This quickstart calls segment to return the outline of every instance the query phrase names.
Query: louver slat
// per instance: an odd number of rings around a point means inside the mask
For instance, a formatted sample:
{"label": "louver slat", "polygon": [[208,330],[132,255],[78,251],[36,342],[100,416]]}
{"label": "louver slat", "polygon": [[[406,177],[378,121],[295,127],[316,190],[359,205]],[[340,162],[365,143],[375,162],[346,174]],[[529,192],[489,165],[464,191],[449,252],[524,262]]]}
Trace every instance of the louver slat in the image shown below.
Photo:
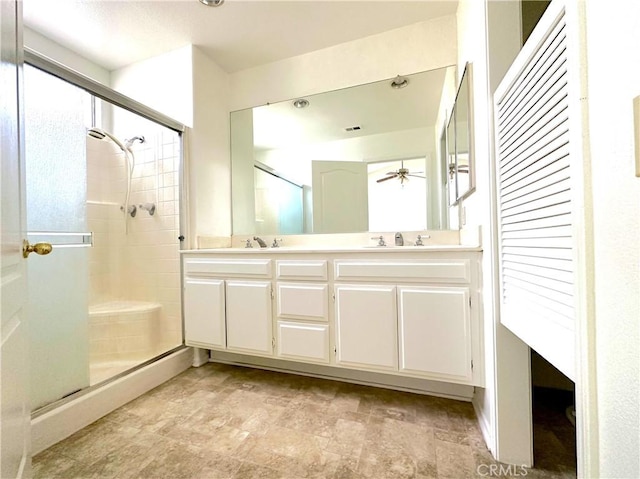
{"label": "louver slat", "polygon": [[546,228],[557,226],[571,226],[571,215],[566,214],[564,215],[560,215],[528,221],[522,224],[517,223],[503,224],[502,232],[519,231],[542,230]]}
{"label": "louver slat", "polygon": [[520,254],[505,253],[503,256],[503,262],[509,262],[513,264],[523,264],[533,266],[538,266],[553,270],[551,274],[555,274],[556,271],[561,271],[571,273],[573,270],[571,260],[563,261],[556,258],[545,258],[537,256],[527,256]]}
{"label": "louver slat", "polygon": [[565,168],[555,172],[552,168],[542,168],[535,173],[528,175],[528,177],[517,183],[519,187],[503,188],[503,205],[508,206],[520,203],[527,200],[528,196],[532,194],[545,195],[560,191],[565,187],[564,184],[568,177],[568,173]]}
{"label": "louver slat", "polygon": [[503,239],[520,238],[546,238],[567,237],[571,237],[572,233],[572,227],[569,225],[562,225],[564,226],[559,226],[537,229],[515,229],[507,231],[503,231],[502,237]]}
{"label": "louver slat", "polygon": [[505,265],[506,263],[512,271],[515,271],[541,277],[547,277],[551,275],[557,280],[566,283],[571,284],[573,276],[570,271],[565,271],[524,263],[508,261],[505,261]]}
{"label": "louver slat", "polygon": [[557,105],[567,93],[564,87],[566,84],[566,63],[559,60],[559,64],[554,66],[558,69],[548,76],[541,79],[543,88],[531,93],[526,97],[527,105],[518,105],[519,109],[515,111],[512,119],[513,123],[512,127],[500,133],[503,143],[505,151],[508,151],[513,142],[517,141],[523,133],[528,131],[534,123],[547,113],[546,109],[550,106]]}
{"label": "louver slat", "polygon": [[496,123],[498,207],[502,307],[501,321],[570,377],[573,373],[571,359],[567,360],[567,351],[573,352],[572,340],[559,351],[545,343],[545,337],[571,339],[574,325],[574,282],[571,171],[570,163],[567,47],[564,11],[547,26],[546,36],[538,36],[539,43],[521,53],[523,62],[509,71],[496,95]]}
{"label": "louver slat", "polygon": [[503,248],[503,254],[510,254],[543,258],[567,261],[572,261],[572,251],[569,249],[555,248],[546,248],[516,247],[510,247],[508,248]]}
{"label": "louver slat", "polygon": [[512,83],[510,87],[504,94],[501,100],[502,109],[498,113],[499,127],[507,124],[508,118],[508,114],[513,111],[512,104],[520,102],[522,97],[522,92],[529,90],[537,78],[546,71],[544,59],[548,62],[553,52],[553,46],[557,44],[558,39],[562,42],[566,37],[564,30],[565,27],[564,22],[558,22],[550,31],[529,61],[518,74],[518,81]]}
{"label": "louver slat", "polygon": [[[505,176],[510,173],[510,176],[520,171],[525,167],[548,155],[561,148],[568,143],[568,129],[562,130],[555,128],[558,130],[554,136],[549,135],[549,138],[545,138],[545,142],[537,142],[535,147],[528,147],[521,148],[508,157],[503,157],[502,166],[502,179],[504,180]],[[503,180],[503,188],[507,188],[506,184]]]}

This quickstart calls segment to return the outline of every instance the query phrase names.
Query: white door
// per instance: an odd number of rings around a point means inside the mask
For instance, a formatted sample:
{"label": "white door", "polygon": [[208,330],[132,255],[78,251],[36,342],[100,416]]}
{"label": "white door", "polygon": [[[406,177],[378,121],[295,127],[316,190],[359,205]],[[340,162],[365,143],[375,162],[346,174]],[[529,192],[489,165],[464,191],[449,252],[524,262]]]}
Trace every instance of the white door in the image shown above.
{"label": "white door", "polygon": [[202,279],[186,278],[184,288],[184,303],[185,337],[186,344],[201,347],[205,346],[221,348],[226,347],[225,320],[225,288],[224,280],[204,278]]}
{"label": "white door", "polygon": [[450,288],[398,286],[399,318],[400,370],[412,373],[421,373],[437,379],[447,379],[464,382],[472,380],[471,360],[472,356],[471,331],[468,289],[462,287]]}
{"label": "white door", "polygon": [[336,333],[337,363],[353,367],[363,367],[367,369],[397,370],[397,328],[396,295],[395,286],[389,285],[337,285],[335,290],[336,306]]}
{"label": "white door", "polygon": [[22,47],[18,39],[22,22],[19,4],[13,1],[0,1],[0,115],[2,119],[0,123],[1,193],[1,287],[0,293],[2,300],[1,311],[0,380],[0,478],[29,477],[30,461],[29,441],[30,431],[30,410],[27,391],[29,375],[27,349],[27,333],[24,312],[26,300],[26,262],[22,256],[22,241],[25,236],[24,205],[24,178],[21,146],[23,142],[23,120],[20,109],[22,89],[18,73],[18,52]]}
{"label": "white door", "polygon": [[368,183],[367,164],[363,162],[313,161],[312,166],[313,227],[313,233],[329,233],[368,232]]}
{"label": "white door", "polygon": [[273,335],[271,289],[271,283],[267,281],[227,281],[226,286],[227,346],[229,350],[234,350],[271,355],[273,351]]}

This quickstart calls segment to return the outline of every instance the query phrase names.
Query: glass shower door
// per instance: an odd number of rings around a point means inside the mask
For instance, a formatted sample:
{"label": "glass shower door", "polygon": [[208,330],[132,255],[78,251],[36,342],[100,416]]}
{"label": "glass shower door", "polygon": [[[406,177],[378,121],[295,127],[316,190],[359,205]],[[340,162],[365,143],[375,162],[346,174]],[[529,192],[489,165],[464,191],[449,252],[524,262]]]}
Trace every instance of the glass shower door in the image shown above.
{"label": "glass shower door", "polygon": [[28,260],[28,312],[30,320],[31,393],[32,409],[37,409],[89,386],[88,293],[88,247],[90,236],[87,232],[86,211],[87,176],[86,155],[86,138],[87,121],[91,113],[91,97],[87,92],[66,82],[25,64],[25,136],[27,219],[28,238],[30,243],[44,241],[54,244],[51,254]]}

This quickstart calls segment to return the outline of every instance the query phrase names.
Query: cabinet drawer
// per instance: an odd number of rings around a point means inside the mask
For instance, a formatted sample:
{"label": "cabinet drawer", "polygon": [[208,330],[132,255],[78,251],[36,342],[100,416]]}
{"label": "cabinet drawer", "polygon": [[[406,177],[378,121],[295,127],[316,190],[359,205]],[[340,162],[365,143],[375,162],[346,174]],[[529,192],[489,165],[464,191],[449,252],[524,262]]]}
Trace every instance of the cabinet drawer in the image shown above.
{"label": "cabinet drawer", "polygon": [[324,284],[294,283],[277,283],[277,313],[279,317],[310,319],[322,321],[328,321],[328,285]]}
{"label": "cabinet drawer", "polygon": [[388,261],[335,261],[335,280],[352,280],[356,279],[365,280],[369,279],[382,280],[423,281],[433,283],[470,283],[470,259],[445,259],[443,260]]}
{"label": "cabinet drawer", "polygon": [[329,325],[279,321],[277,323],[277,344],[278,356],[295,359],[300,359],[308,361],[315,361],[325,363],[329,363]]}
{"label": "cabinet drawer", "polygon": [[272,277],[271,264],[271,259],[216,259],[200,257],[201,258],[186,258],[184,262],[184,270],[186,275],[221,275],[235,277],[268,278]]}
{"label": "cabinet drawer", "polygon": [[279,279],[302,279],[323,280],[327,279],[327,260],[311,260],[307,261],[303,260],[290,260],[288,261],[276,261],[276,277]]}

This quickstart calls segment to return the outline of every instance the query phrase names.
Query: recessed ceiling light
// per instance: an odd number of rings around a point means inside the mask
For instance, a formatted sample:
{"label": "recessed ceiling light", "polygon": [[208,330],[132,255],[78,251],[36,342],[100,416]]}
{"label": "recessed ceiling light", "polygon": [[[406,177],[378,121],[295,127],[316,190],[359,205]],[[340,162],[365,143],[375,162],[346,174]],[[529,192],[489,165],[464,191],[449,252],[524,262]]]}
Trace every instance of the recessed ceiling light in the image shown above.
{"label": "recessed ceiling light", "polygon": [[217,7],[223,4],[224,2],[224,0],[198,0],[204,5],[213,7]]}
{"label": "recessed ceiling light", "polygon": [[293,105],[297,108],[301,109],[302,108],[307,108],[305,107],[309,106],[309,101],[305,99],[298,99],[293,102]]}
{"label": "recessed ceiling light", "polygon": [[396,89],[400,89],[405,87],[407,86],[409,82],[407,78],[402,76],[398,75],[390,84],[392,88]]}

